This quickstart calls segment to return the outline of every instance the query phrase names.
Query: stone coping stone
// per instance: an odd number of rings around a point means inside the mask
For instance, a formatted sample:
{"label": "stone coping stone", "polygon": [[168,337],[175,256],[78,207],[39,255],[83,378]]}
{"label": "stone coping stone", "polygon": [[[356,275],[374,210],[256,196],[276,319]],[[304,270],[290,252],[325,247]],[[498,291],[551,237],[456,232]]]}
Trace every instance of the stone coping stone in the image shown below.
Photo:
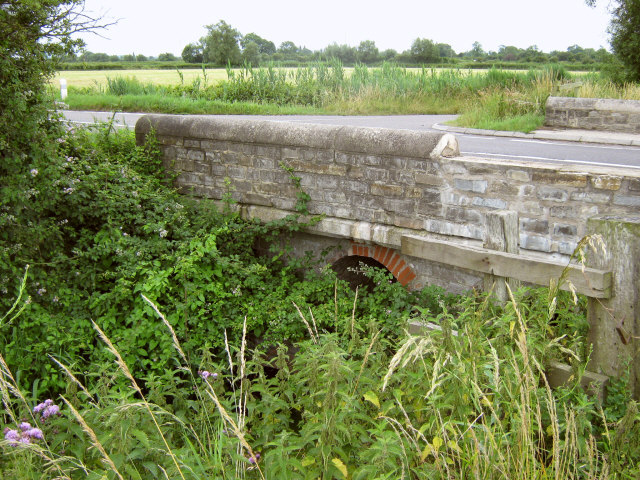
{"label": "stone coping stone", "polygon": [[425,158],[459,155],[458,143],[453,135],[441,132],[421,131],[364,127],[309,124],[239,118],[221,118],[214,115],[175,115],[156,114],[142,116],[136,123],[136,136],[139,142],[153,129],[160,138],[166,136],[187,139],[201,139],[242,143],[325,149],[348,153]]}

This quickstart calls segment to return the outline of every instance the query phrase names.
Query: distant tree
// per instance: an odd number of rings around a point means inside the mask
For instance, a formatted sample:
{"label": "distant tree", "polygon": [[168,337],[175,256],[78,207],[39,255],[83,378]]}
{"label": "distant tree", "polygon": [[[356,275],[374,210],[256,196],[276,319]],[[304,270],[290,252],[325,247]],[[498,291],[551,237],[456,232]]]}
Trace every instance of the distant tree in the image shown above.
{"label": "distant tree", "polygon": [[472,44],[472,48],[468,53],[467,51],[467,56],[469,56],[475,59],[480,59],[486,55],[485,51],[483,49],[481,44],[477,41],[476,41]]}
{"label": "distant tree", "polygon": [[162,53],[158,55],[158,60],[161,61],[174,61],[178,60],[176,56],[174,54],[170,53]]}
{"label": "distant tree", "polygon": [[325,48],[321,53],[323,58],[328,60],[334,58],[341,60],[345,64],[354,64],[357,60],[357,52],[356,48],[345,44],[339,46],[337,43],[333,43]]}
{"label": "distant tree", "polygon": [[410,51],[411,57],[416,63],[430,63],[438,61],[440,57],[438,50],[432,40],[417,38],[412,44]]}
{"label": "distant tree", "polygon": [[455,52],[452,47],[448,44],[444,43],[439,43],[435,45],[435,46],[438,53],[439,57],[444,58],[451,58],[455,56]]}
{"label": "distant tree", "polygon": [[392,49],[387,49],[380,54],[381,58],[385,61],[389,61],[393,60],[398,56],[398,52],[396,50]]}
{"label": "distant tree", "polygon": [[252,65],[259,65],[261,60],[260,48],[254,41],[249,41],[244,43],[242,53],[242,59],[244,63]]}
{"label": "distant tree", "polygon": [[185,46],[182,52],[181,56],[184,61],[188,63],[202,63],[204,59],[203,54],[203,45],[200,43],[190,43]]}
{"label": "distant tree", "polygon": [[122,61],[129,62],[134,62],[135,60],[135,55],[133,54],[127,54],[122,57]]}
{"label": "distant tree", "polygon": [[224,21],[222,20],[215,25],[207,25],[208,34],[200,40],[203,45],[203,56],[205,62],[220,65],[226,65],[227,63],[236,64],[240,63],[241,57],[241,53],[239,45],[240,33]]}
{"label": "distant tree", "polygon": [[136,61],[139,62],[144,62],[148,60],[148,57],[142,54],[138,54],[137,56],[136,54]]}
{"label": "distant tree", "polygon": [[266,55],[270,56],[276,53],[276,47],[274,43],[265,39],[254,33],[249,33],[243,37],[240,41],[243,50],[247,48],[247,43],[252,42],[258,46],[259,53],[262,55]]}
{"label": "distant tree", "polygon": [[357,50],[357,60],[362,63],[369,64],[377,62],[379,59],[379,51],[375,44],[375,42],[370,40],[366,40],[359,43]]}
{"label": "distant tree", "polygon": [[513,46],[507,46],[501,45],[498,50],[498,56],[500,60],[507,61],[515,61],[519,59],[521,54],[522,54],[522,50],[517,47]]}
{"label": "distant tree", "polygon": [[281,43],[280,47],[278,48],[278,52],[279,52],[285,55],[293,55],[297,53],[298,53],[299,49],[292,41],[286,41]]}

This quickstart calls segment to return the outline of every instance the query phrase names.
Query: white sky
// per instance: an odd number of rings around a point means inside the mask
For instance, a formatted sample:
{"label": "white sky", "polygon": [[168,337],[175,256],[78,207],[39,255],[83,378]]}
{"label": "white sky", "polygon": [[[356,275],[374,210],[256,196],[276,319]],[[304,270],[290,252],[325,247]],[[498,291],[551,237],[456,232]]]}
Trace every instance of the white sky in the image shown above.
{"label": "white sky", "polygon": [[89,51],[120,55],[132,53],[153,56],[166,52],[179,56],[186,44],[199,40],[206,32],[205,25],[212,25],[223,19],[242,34],[255,33],[279,46],[285,40],[316,51],[334,42],[356,46],[363,40],[373,40],[380,51],[391,48],[400,52],[408,49],[417,37],[450,44],[457,53],[470,50],[474,41],[479,41],[485,51],[497,51],[500,45],[513,45],[522,49],[536,44],[541,51],[564,50],[575,44],[585,48],[610,48],[606,31],[610,18],[606,0],[601,0],[595,10],[586,6],[584,0],[423,0],[322,0],[314,2],[294,0],[86,0],[86,12],[104,16],[107,21],[119,20],[117,24],[101,32],[105,39],[91,34],[82,35]]}

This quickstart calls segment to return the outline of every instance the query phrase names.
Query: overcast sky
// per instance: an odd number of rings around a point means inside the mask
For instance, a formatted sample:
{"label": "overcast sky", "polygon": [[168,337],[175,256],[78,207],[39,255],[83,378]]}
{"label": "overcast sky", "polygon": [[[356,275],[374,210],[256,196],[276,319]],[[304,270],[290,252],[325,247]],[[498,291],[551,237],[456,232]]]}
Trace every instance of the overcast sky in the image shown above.
{"label": "overcast sky", "polygon": [[541,51],[564,50],[575,44],[588,48],[610,48],[606,31],[610,17],[605,0],[595,9],[586,6],[584,0],[384,0],[324,0],[313,2],[293,0],[86,0],[86,10],[109,21],[119,20],[117,24],[100,33],[104,38],[89,34],[83,36],[89,51],[120,55],[132,53],[153,56],[167,52],[179,56],[186,44],[198,41],[206,32],[205,25],[212,25],[224,20],[242,34],[255,33],[279,46],[285,40],[313,50],[319,50],[334,42],[356,46],[363,40],[373,40],[380,51],[391,48],[400,52],[408,49],[416,38],[427,38],[439,43],[449,43],[457,53],[471,50],[473,42],[478,41],[486,51],[497,51],[501,45],[513,45],[522,49],[536,44]]}

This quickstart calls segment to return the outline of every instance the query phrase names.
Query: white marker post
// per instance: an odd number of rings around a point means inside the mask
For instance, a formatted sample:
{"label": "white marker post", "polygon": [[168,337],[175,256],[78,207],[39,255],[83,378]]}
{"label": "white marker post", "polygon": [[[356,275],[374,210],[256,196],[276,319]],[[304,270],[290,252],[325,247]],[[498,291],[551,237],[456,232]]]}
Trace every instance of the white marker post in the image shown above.
{"label": "white marker post", "polygon": [[60,89],[61,96],[61,100],[63,100],[64,101],[67,96],[67,83],[66,79],[61,78],[60,81],[60,85],[61,91]]}

